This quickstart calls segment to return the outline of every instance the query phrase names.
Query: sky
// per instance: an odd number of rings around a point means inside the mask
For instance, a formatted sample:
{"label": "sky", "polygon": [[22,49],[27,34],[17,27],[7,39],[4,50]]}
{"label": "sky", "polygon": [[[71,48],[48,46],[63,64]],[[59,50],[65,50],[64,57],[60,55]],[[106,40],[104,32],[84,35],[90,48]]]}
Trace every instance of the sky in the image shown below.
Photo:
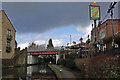
{"label": "sky", "polygon": [[[37,44],[41,45],[42,44],[47,44],[49,39],[52,38],[54,47],[55,46],[66,46],[70,41],[70,34],[71,36],[71,40],[77,42],[77,43],[81,42],[79,40],[82,36],[84,42],[86,41],[88,33],[90,36],[90,34],[92,27],[93,21],[89,19],[89,5],[93,2],[3,2],[2,5],[2,9],[5,10],[5,11],[14,27],[16,30],[16,38],[18,45],[22,49],[28,46],[30,44],[28,43],[34,42]],[[101,19],[101,21],[104,17],[105,16],[110,4],[110,2],[96,2],[100,5]],[[114,12],[114,18],[118,18],[118,5],[116,5]],[[108,15],[107,18],[110,18],[110,15]]]}

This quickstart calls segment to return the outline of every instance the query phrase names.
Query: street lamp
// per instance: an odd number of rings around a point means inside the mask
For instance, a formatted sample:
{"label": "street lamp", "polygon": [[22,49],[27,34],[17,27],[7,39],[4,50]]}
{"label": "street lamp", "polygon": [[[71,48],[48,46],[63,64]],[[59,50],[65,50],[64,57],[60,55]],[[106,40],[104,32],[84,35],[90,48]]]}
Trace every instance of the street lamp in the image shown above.
{"label": "street lamp", "polygon": [[99,38],[100,42],[99,47],[100,45],[99,50],[101,50],[101,43],[100,32],[100,26],[102,22],[103,21],[99,21],[98,28],[99,26]]}
{"label": "street lamp", "polygon": [[114,41],[114,34],[113,21],[113,9],[117,2],[112,3],[114,4],[111,3],[110,5],[107,13],[110,13],[111,11],[111,15],[109,16],[111,16],[112,26],[112,33],[113,45],[113,50],[115,46]]}

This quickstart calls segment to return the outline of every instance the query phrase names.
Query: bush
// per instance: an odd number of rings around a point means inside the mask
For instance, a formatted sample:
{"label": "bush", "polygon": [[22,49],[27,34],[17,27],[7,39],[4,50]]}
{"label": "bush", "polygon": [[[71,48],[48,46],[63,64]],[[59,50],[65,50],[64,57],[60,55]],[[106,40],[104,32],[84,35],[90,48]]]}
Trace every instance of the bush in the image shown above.
{"label": "bush", "polygon": [[103,71],[103,72],[105,76],[105,78],[120,78],[120,74],[119,70],[120,72],[120,67],[119,66],[111,65],[108,64],[108,65],[103,66],[105,67],[105,71]]}
{"label": "bush", "polygon": [[108,50],[114,48],[112,47],[112,43],[113,39],[112,41],[112,36],[107,37],[103,38],[103,43],[106,44],[106,47]]}
{"label": "bush", "polygon": [[97,46],[97,43],[95,42],[91,44],[94,46]]}
{"label": "bush", "polygon": [[90,43],[90,39],[89,38],[86,42],[88,45]]}
{"label": "bush", "polygon": [[89,60],[89,62],[88,71],[87,69],[89,78],[120,78],[120,67],[119,69],[120,63],[119,64],[120,59],[120,55],[110,54],[101,54],[101,55],[94,57]]}
{"label": "bush", "polygon": [[75,59],[75,64],[78,70],[79,68],[80,72],[80,78],[88,78],[87,75],[87,71],[89,58],[81,58],[83,59],[77,58],[79,59]]}
{"label": "bush", "polygon": [[66,60],[66,66],[70,68],[75,68],[76,67],[75,64],[75,59],[78,58],[78,55],[73,53],[71,54],[70,54]]}
{"label": "bush", "polygon": [[58,58],[57,64],[60,65],[61,65],[65,66],[66,62],[64,59],[60,58],[59,60]]}
{"label": "bush", "polygon": [[112,36],[107,37],[103,38],[103,43],[106,44],[112,43]]}
{"label": "bush", "polygon": [[120,33],[117,33],[119,34],[115,35],[115,43],[118,44],[119,48],[120,46]]}

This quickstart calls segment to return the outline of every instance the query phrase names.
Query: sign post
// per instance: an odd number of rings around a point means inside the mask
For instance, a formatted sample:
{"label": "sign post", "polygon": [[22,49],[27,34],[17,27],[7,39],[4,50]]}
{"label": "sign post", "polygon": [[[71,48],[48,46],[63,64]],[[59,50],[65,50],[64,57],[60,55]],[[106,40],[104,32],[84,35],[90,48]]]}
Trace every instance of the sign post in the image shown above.
{"label": "sign post", "polygon": [[90,20],[100,20],[100,6],[94,2],[95,3],[90,4],[89,7],[90,16]]}
{"label": "sign post", "polygon": [[[95,35],[94,41],[96,44],[96,21],[99,20],[100,20],[100,7],[97,3],[96,5],[96,2],[95,2],[91,4],[90,3],[89,8],[90,20],[93,20],[94,22]],[[95,47],[96,47],[96,46],[95,45]]]}

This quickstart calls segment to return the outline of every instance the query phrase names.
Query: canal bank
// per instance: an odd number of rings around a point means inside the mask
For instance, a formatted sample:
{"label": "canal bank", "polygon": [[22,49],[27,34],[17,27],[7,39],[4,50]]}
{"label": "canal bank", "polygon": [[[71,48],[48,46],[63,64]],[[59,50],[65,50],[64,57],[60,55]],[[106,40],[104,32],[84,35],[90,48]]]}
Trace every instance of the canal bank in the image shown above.
{"label": "canal bank", "polygon": [[55,73],[58,80],[60,80],[58,79],[62,80],[63,76],[61,71],[53,66],[53,64],[48,64],[49,68],[51,68],[51,70]]}
{"label": "canal bank", "polygon": [[58,79],[58,80],[62,80],[69,79],[76,80],[77,79],[73,72],[69,70],[69,69],[62,66],[53,64],[49,64],[48,66],[55,72]]}

